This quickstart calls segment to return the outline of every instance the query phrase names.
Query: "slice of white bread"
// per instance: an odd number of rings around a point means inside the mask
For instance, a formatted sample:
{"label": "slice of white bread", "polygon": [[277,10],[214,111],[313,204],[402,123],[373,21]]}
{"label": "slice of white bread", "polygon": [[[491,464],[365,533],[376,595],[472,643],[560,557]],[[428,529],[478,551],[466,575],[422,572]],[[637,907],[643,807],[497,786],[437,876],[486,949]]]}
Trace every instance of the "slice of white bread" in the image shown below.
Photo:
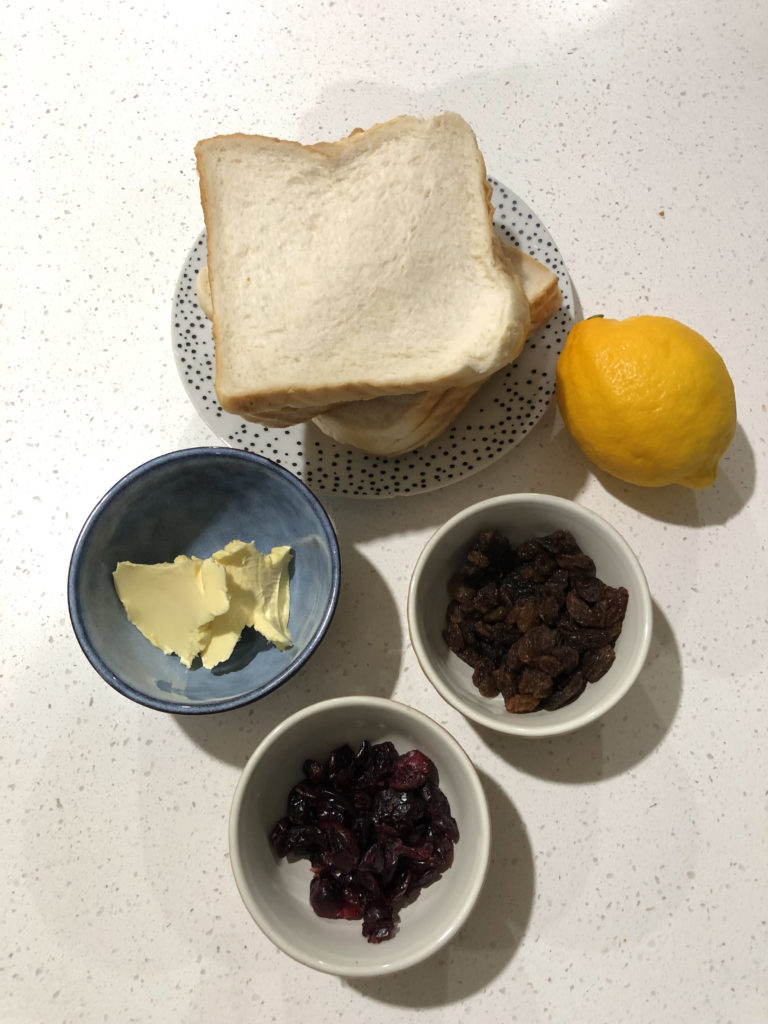
{"label": "slice of white bread", "polygon": [[216,358],[216,392],[223,409],[264,423],[271,417],[305,419],[340,403],[382,396],[475,386],[516,357],[529,330],[528,304],[517,280],[504,271],[494,245],[484,163],[471,128],[459,115],[448,113],[427,119],[403,116],[335,142],[311,146],[259,136],[229,135],[201,141],[196,152],[206,230]]}
{"label": "slice of white bread", "polygon": [[[352,446],[372,454],[394,456],[414,449],[442,433],[456,417],[479,388],[479,384],[464,388],[451,388],[441,392],[423,392],[411,395],[387,396],[337,405],[313,417],[315,425],[340,443]],[[531,323],[529,333],[533,333],[546,323],[560,308],[561,294],[556,274],[513,244],[494,235],[494,243],[500,260],[506,271],[518,279],[528,303]],[[205,315],[211,320],[213,310],[206,264],[198,273],[196,283],[199,304]],[[284,415],[274,414],[265,425],[288,426],[297,422],[288,410]]]}
{"label": "slice of white bread", "polygon": [[[467,387],[451,388],[442,393],[426,392],[416,395],[383,397],[341,405],[313,418],[314,423],[324,432],[338,442],[376,455],[395,456],[413,450],[440,435],[456,418],[482,384]],[[555,273],[516,247],[496,238],[500,258],[508,273],[519,278],[530,309],[531,333],[543,326],[558,310],[562,299],[557,277]]]}

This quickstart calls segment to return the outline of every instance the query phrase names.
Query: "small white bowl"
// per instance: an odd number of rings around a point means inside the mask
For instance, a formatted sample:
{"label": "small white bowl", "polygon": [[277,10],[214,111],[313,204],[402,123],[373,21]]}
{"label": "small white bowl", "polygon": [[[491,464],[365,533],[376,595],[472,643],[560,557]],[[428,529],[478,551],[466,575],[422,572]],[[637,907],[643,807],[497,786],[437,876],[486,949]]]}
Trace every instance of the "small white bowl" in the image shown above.
{"label": "small white bowl", "polygon": [[[534,738],[566,733],[591,723],[619,701],[634,683],[645,661],[652,633],[652,606],[647,580],[633,551],[613,527],[595,513],[570,500],[544,494],[524,493],[492,497],[461,511],[439,528],[427,543],[414,567],[408,595],[408,621],[412,647],[423,671],[444,699],[468,718],[491,729],[523,737]],[[629,595],[622,631],[616,643],[614,663],[602,679],[587,685],[585,691],[569,705],[553,711],[540,710],[525,714],[508,713],[501,698],[484,698],[473,684],[471,667],[450,651],[443,637],[448,601],[448,580],[457,572],[470,546],[483,530],[494,527],[514,544],[561,529],[570,531],[583,551],[593,559],[598,577],[612,587],[625,586]]]}
{"label": "small white bowl", "polygon": [[[472,762],[448,732],[424,714],[406,705],[380,698],[357,696],[322,701],[298,712],[273,729],[250,757],[236,786],[230,815],[229,838],[231,863],[238,889],[249,912],[270,940],[293,959],[322,972],[349,977],[379,975],[407,968],[430,956],[451,939],[466,920],[482,888],[490,855],[490,822],[486,797]],[[267,839],[275,823],[286,814],[286,802],[291,788],[302,778],[302,766],[307,757],[322,760],[335,748],[347,742],[355,750],[364,738],[373,743],[390,740],[401,754],[418,748],[434,761],[439,773],[439,785],[447,797],[459,830],[452,867],[400,912],[400,928],[393,938],[378,944],[368,943],[361,933],[361,921],[327,920],[316,916],[309,903],[309,885],[312,875],[309,861],[277,858]]]}

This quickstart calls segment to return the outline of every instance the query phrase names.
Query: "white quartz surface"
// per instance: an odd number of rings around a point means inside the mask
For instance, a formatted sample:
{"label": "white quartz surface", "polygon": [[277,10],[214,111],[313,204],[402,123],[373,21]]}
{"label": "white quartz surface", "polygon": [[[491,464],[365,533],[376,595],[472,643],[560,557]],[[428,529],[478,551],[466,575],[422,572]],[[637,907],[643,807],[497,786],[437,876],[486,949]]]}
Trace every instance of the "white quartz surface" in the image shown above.
{"label": "white quartz surface", "polygon": [[[768,105],[766,5],[712,0],[590,0],[424,3],[419,0],[231,3],[11,0],[2,12],[2,335],[4,374],[2,637],[0,716],[0,1020],[5,1024],[84,1022],[394,1022],[415,1020],[763,1023],[768,1019],[768,765],[766,400]],[[217,441],[192,408],[176,371],[170,344],[170,308],[179,268],[202,225],[192,146],[204,136],[237,129],[315,141],[398,114],[457,109],[476,129],[490,171],[534,208],[559,244],[584,314],[664,313],[697,327],[719,347],[735,379],[740,425],[714,486],[703,492],[637,489],[594,472],[571,442],[553,406],[522,444],[483,472],[430,494],[382,500],[325,498],[340,535],[344,569],[339,608],[322,649],[290,684],[246,710],[193,720],[143,710],[109,688],[83,658],[70,627],[65,592],[69,557],[80,526],[97,499],[125,472],[159,453]],[[480,771],[494,818],[494,859],[479,904],[460,935],[433,959],[397,977],[351,982],[309,971],[278,952],[249,918],[230,876],[225,826],[238,772],[259,740],[285,715],[325,696],[359,692],[395,697],[428,712],[462,741]],[[574,498],[608,518],[629,539],[645,567],[654,599],[654,636],[648,664],[628,697],[601,721],[567,738],[528,742],[483,731],[457,715],[424,681],[408,642],[404,610],[410,568],[429,533],[455,510],[506,490],[541,490]]]}

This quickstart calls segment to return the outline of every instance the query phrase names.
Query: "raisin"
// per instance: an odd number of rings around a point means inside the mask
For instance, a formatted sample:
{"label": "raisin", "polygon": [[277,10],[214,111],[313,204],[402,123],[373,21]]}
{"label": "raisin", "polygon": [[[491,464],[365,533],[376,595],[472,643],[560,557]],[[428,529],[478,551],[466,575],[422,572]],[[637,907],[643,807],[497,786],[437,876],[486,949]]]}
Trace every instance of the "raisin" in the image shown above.
{"label": "raisin", "polygon": [[565,667],[563,663],[553,654],[543,654],[535,657],[533,661],[533,666],[553,678],[563,673]]}
{"label": "raisin", "polygon": [[540,655],[549,654],[554,650],[557,637],[556,632],[543,624],[534,627],[523,635],[516,645],[517,655],[524,664],[532,664]]}
{"label": "raisin", "polygon": [[474,669],[480,667],[486,659],[484,659],[480,652],[473,648],[464,648],[460,651],[454,652],[463,661]]}
{"label": "raisin", "polygon": [[604,676],[615,660],[615,650],[612,645],[607,644],[599,648],[585,652],[582,661],[582,671],[585,678],[590,683],[595,682]]}
{"label": "raisin", "polygon": [[573,700],[589,681],[596,681],[604,675],[616,657],[613,648],[622,627],[628,601],[626,588],[609,586],[597,578],[593,560],[579,546],[571,532],[560,530],[525,541],[515,547],[494,529],[482,532],[468,551],[464,563],[450,581],[444,638],[448,647],[473,669],[472,681],[483,696],[492,699],[500,695],[510,712],[528,712],[534,697],[541,701],[540,707],[551,710]]}
{"label": "raisin", "polygon": [[569,674],[576,670],[579,664],[579,653],[574,647],[558,642],[551,652],[551,656],[556,659],[562,667],[559,674],[565,673]]}
{"label": "raisin", "polygon": [[505,606],[500,603],[485,614],[484,618],[486,622],[496,624],[504,622],[507,616],[507,610]]}
{"label": "raisin", "polygon": [[513,611],[515,615],[515,621],[518,628],[521,632],[526,633],[541,623],[538,606],[534,597],[525,597],[518,600],[515,605]]}
{"label": "raisin", "polygon": [[467,561],[471,566],[482,569],[487,568],[490,563],[488,556],[478,549],[473,549],[467,556]]}
{"label": "raisin", "polygon": [[602,585],[600,596],[592,605],[580,597],[575,591],[571,591],[566,598],[566,609],[575,623],[590,628],[607,628],[622,620],[626,609],[627,599],[627,591],[623,588],[614,589]]}
{"label": "raisin", "polygon": [[444,632],[444,638],[447,645],[454,653],[460,653],[466,646],[461,628],[458,622],[454,621],[449,621]]}
{"label": "raisin", "polygon": [[492,639],[493,631],[491,624],[482,619],[474,622],[473,627],[474,633],[479,637],[486,640]]}
{"label": "raisin", "polygon": [[501,694],[503,698],[509,695],[516,693],[518,689],[517,682],[517,674],[506,669],[496,669],[489,675],[495,687],[495,692]]}
{"label": "raisin", "polygon": [[582,552],[576,553],[568,553],[557,554],[556,561],[559,566],[572,572],[584,573],[590,575],[594,575],[595,571],[595,566],[593,560],[587,555]]}
{"label": "raisin", "polygon": [[567,553],[580,553],[580,549],[578,544],[570,531],[563,530],[559,530],[539,539],[539,544],[554,556]]}
{"label": "raisin", "polygon": [[482,614],[496,608],[499,603],[498,588],[496,582],[491,582],[482,587],[476,594],[472,602],[476,610]]}
{"label": "raisin", "polygon": [[537,702],[549,696],[552,692],[554,686],[552,677],[548,675],[539,669],[530,667],[526,667],[521,674],[518,689],[519,694],[524,695],[528,695],[536,698]]}
{"label": "raisin", "polygon": [[499,692],[506,706],[509,699],[518,694],[518,687],[521,671],[519,672],[509,672],[499,673],[497,680],[499,683]]}
{"label": "raisin", "polygon": [[581,695],[586,685],[586,681],[581,672],[577,671],[567,678],[564,684],[553,691],[551,695],[543,702],[543,706],[549,710],[555,710],[567,705]]}
{"label": "raisin", "polygon": [[565,569],[557,568],[550,576],[547,580],[542,583],[540,590],[543,596],[553,597],[559,608],[564,602],[566,593],[571,585],[571,578],[569,573]]}
{"label": "raisin", "polygon": [[521,694],[516,694],[505,700],[505,707],[508,712],[517,714],[526,713],[536,710],[540,704],[539,699],[531,695]]}
{"label": "raisin", "polygon": [[544,551],[540,550],[532,561],[522,566],[519,571],[522,578],[537,583],[542,583],[549,577],[557,566],[556,561]]}
{"label": "raisin", "polygon": [[455,576],[449,585],[449,591],[457,606],[470,603],[474,597],[476,591],[464,583],[460,582]]}
{"label": "raisin", "polygon": [[601,596],[603,591],[603,584],[596,576],[584,576],[575,574],[573,580],[573,592],[583,600],[591,604],[596,603]]}
{"label": "raisin", "polygon": [[490,698],[496,696],[499,692],[498,685],[496,679],[497,670],[488,667],[487,662],[474,671],[472,677],[472,681],[482,696]]}
{"label": "raisin", "polygon": [[558,633],[562,642],[576,650],[580,655],[589,650],[598,648],[615,640],[616,636],[610,628],[605,629],[581,627],[575,623],[568,623],[558,622]]}
{"label": "raisin", "polygon": [[504,659],[504,667],[513,672],[517,672],[522,670],[524,664],[519,655],[517,647],[517,642],[511,647],[510,647]]}

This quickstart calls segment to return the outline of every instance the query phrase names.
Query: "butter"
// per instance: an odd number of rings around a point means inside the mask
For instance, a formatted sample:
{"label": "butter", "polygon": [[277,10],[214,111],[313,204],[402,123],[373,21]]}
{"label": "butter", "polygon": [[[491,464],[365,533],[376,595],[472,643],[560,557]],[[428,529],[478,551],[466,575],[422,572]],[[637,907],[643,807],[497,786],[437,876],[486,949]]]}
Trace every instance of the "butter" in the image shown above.
{"label": "butter", "polygon": [[214,562],[225,568],[230,596],[229,610],[212,622],[209,629],[210,638],[202,656],[204,667],[210,667],[228,659],[244,627],[251,626],[282,651],[292,644],[287,626],[289,611],[289,580],[288,571],[291,555],[290,546],[276,547],[267,555],[260,554],[253,543],[234,541],[211,556]]}
{"label": "butter", "polygon": [[289,546],[276,547],[268,554],[261,554],[252,542],[233,541],[206,560],[181,555],[172,562],[149,565],[119,562],[113,574],[115,587],[129,619],[149,641],[167,654],[175,653],[188,668],[199,654],[205,668],[212,668],[230,658],[245,626],[251,626],[282,651],[292,645],[288,624],[290,608],[289,572],[292,552]]}

